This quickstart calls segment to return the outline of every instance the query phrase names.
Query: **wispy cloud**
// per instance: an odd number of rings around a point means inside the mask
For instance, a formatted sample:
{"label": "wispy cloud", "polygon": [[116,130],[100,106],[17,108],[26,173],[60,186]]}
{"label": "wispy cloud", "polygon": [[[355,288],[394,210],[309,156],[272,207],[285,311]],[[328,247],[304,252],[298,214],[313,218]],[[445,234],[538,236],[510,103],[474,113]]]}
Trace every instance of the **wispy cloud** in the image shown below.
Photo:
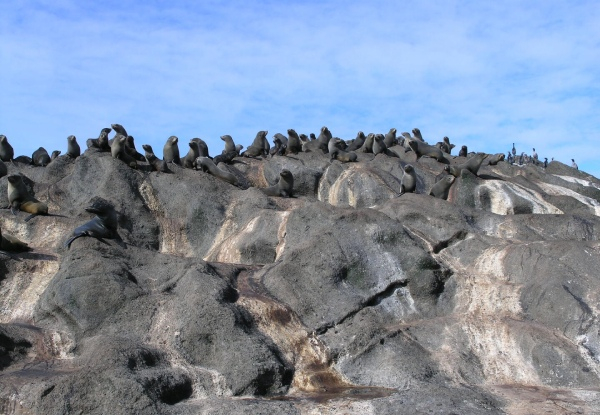
{"label": "wispy cloud", "polygon": [[192,2],[93,2],[27,0],[14,5],[0,4],[0,55],[4,64],[1,73],[0,133],[7,135],[19,153],[29,154],[41,144],[49,150],[66,148],[66,137],[74,133],[82,143],[110,123],[120,122],[141,142],[161,148],[168,135],[177,135],[184,141],[198,135],[206,140],[214,154],[222,149],[221,134],[231,134],[237,142],[248,144],[260,128],[279,133],[291,127],[308,134],[326,124],[337,137],[353,138],[357,131],[386,131],[392,126],[404,131],[419,126],[428,140],[436,142],[446,135],[459,145],[466,144],[470,149],[492,152],[507,151],[515,141],[519,151],[530,152],[534,146],[540,155],[566,161],[575,158],[581,168],[599,176],[600,76],[600,34],[595,27],[600,19],[600,6],[597,2],[539,1],[526,2],[416,1],[394,2],[323,1],[317,2],[232,1]]}

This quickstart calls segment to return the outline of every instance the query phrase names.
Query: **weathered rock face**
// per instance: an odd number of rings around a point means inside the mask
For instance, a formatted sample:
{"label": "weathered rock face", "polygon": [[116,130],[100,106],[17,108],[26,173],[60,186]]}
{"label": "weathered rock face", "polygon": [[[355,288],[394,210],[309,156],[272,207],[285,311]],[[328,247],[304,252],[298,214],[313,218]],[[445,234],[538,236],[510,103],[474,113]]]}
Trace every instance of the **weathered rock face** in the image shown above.
{"label": "weathered rock face", "polygon": [[[76,413],[153,414],[263,414],[538,413],[561,407],[573,412],[594,413],[600,406],[600,370],[599,281],[600,181],[554,161],[543,168],[484,164],[476,176],[464,170],[451,187],[447,202],[426,194],[442,173],[445,165],[395,146],[390,149],[400,157],[358,153],[358,163],[341,163],[317,152],[260,160],[239,158],[228,168],[243,184],[238,188],[203,172],[171,166],[172,174],[152,172],[143,163],[136,171],[105,153],[89,150],[76,160],[61,156],[44,168],[9,162],[9,174],[21,173],[37,198],[48,204],[52,216],[40,216],[24,223],[25,213],[0,212],[1,230],[28,243],[34,250],[26,253],[0,253],[0,412],[16,414]],[[91,219],[84,209],[95,195],[112,202],[119,213],[119,241],[79,237],[68,250],[62,246],[74,228]],[[270,198],[256,188],[273,185],[284,168],[294,175],[294,199]],[[415,166],[417,191],[399,196],[402,165]],[[0,191],[0,204],[8,205],[7,192]],[[448,162],[461,165],[466,159],[457,156]],[[7,178],[0,178],[0,189],[7,189]]]}

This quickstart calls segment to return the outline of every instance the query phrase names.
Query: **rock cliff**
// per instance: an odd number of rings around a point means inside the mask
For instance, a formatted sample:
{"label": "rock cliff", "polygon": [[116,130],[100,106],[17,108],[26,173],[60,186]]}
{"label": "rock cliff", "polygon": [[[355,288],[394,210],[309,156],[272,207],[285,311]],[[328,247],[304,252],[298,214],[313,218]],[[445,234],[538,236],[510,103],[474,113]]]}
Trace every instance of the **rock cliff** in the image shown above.
{"label": "rock cliff", "polygon": [[[75,160],[61,155],[45,168],[8,162],[8,175],[21,173],[36,198],[48,205],[50,214],[24,222],[25,212],[0,211],[1,230],[31,245],[32,252],[0,254],[0,412],[11,414],[232,414],[364,414],[597,413],[600,409],[600,300],[600,180],[554,161],[547,166],[483,165],[476,176],[464,169],[450,189],[447,201],[426,194],[444,170],[444,164],[392,146],[399,157],[358,153],[358,163],[341,163],[316,152],[254,159],[238,158],[226,168],[243,183],[239,188],[204,172],[170,166],[172,173],[153,172],[142,162],[136,171],[107,153],[91,149]],[[93,217],[83,209],[97,196],[112,202],[119,214],[119,240],[81,237],[67,250],[63,244],[74,229]],[[258,189],[273,185],[284,168],[294,175],[294,198],[269,197]],[[413,164],[417,178],[416,192],[399,195],[404,164]],[[7,193],[0,191],[0,205],[8,205]],[[449,162],[458,165],[466,160],[458,156]],[[1,178],[0,189],[7,189],[7,177]]]}

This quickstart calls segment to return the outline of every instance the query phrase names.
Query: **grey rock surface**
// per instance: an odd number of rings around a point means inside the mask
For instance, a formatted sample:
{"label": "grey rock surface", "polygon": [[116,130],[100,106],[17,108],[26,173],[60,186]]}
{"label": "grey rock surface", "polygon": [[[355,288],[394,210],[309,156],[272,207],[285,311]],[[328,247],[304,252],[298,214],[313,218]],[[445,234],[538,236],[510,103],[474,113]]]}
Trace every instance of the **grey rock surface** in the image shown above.
{"label": "grey rock surface", "polygon": [[[573,413],[600,413],[600,333],[598,306],[600,299],[600,180],[555,161],[547,166],[483,165],[476,176],[465,171],[454,181],[446,201],[426,195],[431,186],[444,175],[444,164],[393,145],[397,157],[358,152],[358,163],[340,163],[317,151],[286,156],[235,158],[227,168],[243,183],[239,188],[208,174],[171,165],[172,173],[153,172],[144,162],[135,170],[104,152],[90,149],[76,159],[60,156],[45,167],[7,162],[8,174],[22,174],[31,193],[49,206],[50,214],[24,222],[25,212],[0,211],[1,232],[16,236],[34,249],[27,253],[0,253],[0,413],[17,414],[132,414],[421,414],[539,413],[560,407]],[[119,239],[77,238],[69,250],[62,246],[72,231],[92,217],[84,209],[97,195],[111,202],[119,213]],[[274,184],[283,168],[294,174],[294,198],[269,197],[259,190]],[[403,165],[413,164],[417,180],[416,192],[399,196]],[[466,158],[448,156],[449,165],[462,164]],[[0,204],[7,205],[6,189],[1,191]],[[0,188],[7,189],[7,178],[1,177]]]}

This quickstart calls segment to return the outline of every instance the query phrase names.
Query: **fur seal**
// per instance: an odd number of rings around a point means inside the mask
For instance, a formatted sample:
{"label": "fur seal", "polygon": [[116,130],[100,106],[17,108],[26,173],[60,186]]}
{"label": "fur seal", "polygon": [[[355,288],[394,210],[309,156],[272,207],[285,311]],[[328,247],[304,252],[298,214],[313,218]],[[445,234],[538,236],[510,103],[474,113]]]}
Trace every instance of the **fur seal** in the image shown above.
{"label": "fur seal", "polygon": [[455,180],[455,176],[449,175],[443,178],[432,186],[431,190],[429,191],[429,195],[436,197],[436,198],[447,199],[449,190],[451,186]]}
{"label": "fur seal", "polygon": [[10,175],[8,178],[8,192],[9,206],[6,208],[10,208],[12,213],[16,215],[16,211],[20,210],[31,214],[24,220],[27,221],[37,215],[48,215],[48,207],[46,203],[41,202],[33,197],[29,192],[25,184],[21,175]]}
{"label": "fur seal", "polygon": [[396,132],[397,132],[396,128],[391,128],[387,134],[385,136],[384,140],[383,140],[387,148],[391,147],[397,144]]}
{"label": "fur seal", "polygon": [[490,165],[496,165],[499,163],[497,162],[503,161],[505,160],[505,156],[504,153],[497,153],[490,157],[488,163]]}
{"label": "fur seal", "polygon": [[47,150],[42,147],[40,147],[35,151],[34,151],[31,158],[32,158],[32,164],[36,166],[40,166],[44,167],[48,165],[51,161],[50,155],[48,154]]}
{"label": "fur seal", "polygon": [[414,193],[416,189],[416,174],[414,169],[411,164],[406,164],[403,168],[404,173],[401,182],[401,190],[400,195],[407,193]]}
{"label": "fur seal", "polygon": [[236,176],[232,173],[219,168],[217,166],[210,158],[201,156],[196,161],[197,165],[203,170],[201,171],[207,172],[212,175],[218,178],[235,186],[238,186],[238,180]]}
{"label": "fur seal", "polygon": [[409,145],[409,142],[412,138],[409,132],[403,132],[401,133],[402,137],[402,145],[405,149],[405,152],[409,151],[413,151],[412,150]]}
{"label": "fur seal", "polygon": [[14,158],[14,152],[13,148],[8,141],[6,136],[4,135],[0,135],[0,160],[5,162],[10,161]]}
{"label": "fur seal", "polygon": [[280,172],[280,178],[277,184],[266,188],[261,189],[267,196],[290,197],[292,196],[293,188],[293,178],[292,174],[289,170],[285,169]]}
{"label": "fur seal", "polygon": [[463,157],[467,157],[468,152],[467,147],[466,145],[463,145],[460,150],[458,156]]}
{"label": "fur seal", "polygon": [[330,161],[334,159],[344,163],[347,162],[357,162],[357,157],[356,153],[352,152],[348,152],[343,150],[338,147],[339,144],[341,144],[342,140],[338,138],[333,138],[330,142],[328,146],[330,157]]}
{"label": "fur seal", "polygon": [[223,152],[222,150],[222,154],[225,154],[232,151],[236,151],[236,146],[231,136],[229,135],[224,135],[219,138],[225,142],[225,146]]}
{"label": "fur seal", "polygon": [[364,143],[359,150],[365,153],[373,153],[374,135],[373,133],[369,133],[365,139]]}
{"label": "fur seal", "polygon": [[100,133],[97,139],[90,138],[86,142],[88,148],[97,148],[103,151],[110,151],[110,146],[108,136],[112,128],[103,128]]}
{"label": "fur seal", "polygon": [[100,197],[97,197],[92,200],[92,204],[84,210],[88,212],[96,214],[94,218],[85,224],[78,227],[73,231],[70,238],[65,242],[64,246],[69,249],[73,241],[79,237],[88,236],[96,238],[104,243],[103,238],[113,239],[118,236],[117,232],[118,224],[118,217],[113,205]]}
{"label": "fur seal", "polygon": [[122,135],[126,137],[128,136],[128,134],[124,127],[122,125],[118,124],[114,123],[116,124],[111,124],[112,129],[114,130],[117,135]]}
{"label": "fur seal", "polygon": [[288,138],[277,132],[274,136],[273,140],[274,146],[270,149],[269,153],[271,156],[276,155],[284,155],[287,147]]}
{"label": "fur seal", "polygon": [[417,128],[413,128],[412,132],[414,137],[412,138],[417,140],[419,141],[424,142],[425,142],[419,129]]}
{"label": "fur seal", "polygon": [[201,139],[196,137],[196,138],[191,139],[191,141],[197,143],[199,156],[206,157],[210,157],[208,147],[205,141]]}
{"label": "fur seal", "polygon": [[346,150],[349,151],[355,151],[359,149],[364,145],[366,138],[366,137],[362,131],[358,131],[356,138],[350,143]]}
{"label": "fur seal", "polygon": [[299,136],[294,129],[287,129],[288,136],[288,140],[287,147],[285,153],[286,155],[293,154],[297,154],[302,151],[302,142]]}
{"label": "fur seal", "polygon": [[332,134],[326,126],[322,126],[320,134],[316,139],[316,140],[305,143],[303,145],[302,151],[307,152],[315,151],[320,150],[324,153],[328,153],[328,144],[332,137]]}
{"label": "fur seal", "polygon": [[178,137],[174,136],[170,136],[167,140],[163,148],[163,158],[166,163],[172,163],[176,164],[181,165],[181,162],[179,150],[177,142],[178,142]]}
{"label": "fur seal", "polygon": [[481,165],[483,161],[487,156],[487,154],[481,152],[476,154],[470,158],[464,163],[458,165],[450,166],[445,166],[444,170],[454,177],[459,177],[463,169],[469,171],[476,176]]}
{"label": "fur seal", "polygon": [[440,149],[417,140],[411,139],[409,143],[410,148],[414,151],[417,157],[417,160],[423,156],[427,156],[435,159],[439,162],[448,163],[448,161],[444,158],[443,153]]}
{"label": "fur seal", "polygon": [[394,152],[389,150],[386,145],[384,140],[384,136],[381,134],[376,134],[374,137],[373,146],[372,151],[373,149],[373,154],[377,155],[378,154],[386,154],[387,156],[394,157],[400,157]]}
{"label": "fur seal", "polygon": [[269,131],[259,131],[256,135],[254,140],[252,144],[242,154],[242,156],[247,157],[252,157],[265,156],[269,154],[270,146],[268,150],[265,145],[266,137]]}
{"label": "fur seal", "polygon": [[128,154],[136,160],[139,161],[145,161],[145,156],[140,153],[136,150],[133,136],[127,136],[125,144],[127,144],[126,145],[125,149]]}
{"label": "fur seal", "polygon": [[190,149],[182,161],[182,166],[185,168],[194,169],[198,168],[197,167],[196,159],[201,156],[200,155],[199,145],[197,141],[190,140],[189,145]]}
{"label": "fur seal", "polygon": [[5,163],[0,159],[0,177],[3,177],[7,175],[8,173],[8,169]]}
{"label": "fur seal", "polygon": [[309,141],[309,137],[305,134],[300,134],[299,137],[302,142],[303,143]]}
{"label": "fur seal", "polygon": [[114,137],[113,142],[111,148],[111,154],[113,158],[118,159],[122,161],[128,165],[128,166],[133,168],[137,168],[137,164],[136,160],[125,151],[127,137],[119,134]]}
{"label": "fur seal", "polygon": [[67,142],[68,146],[67,150],[66,155],[72,158],[76,158],[80,156],[81,154],[81,150],[79,145],[76,140],[76,137],[73,135],[71,135],[67,137]]}
{"label": "fur seal", "polygon": [[15,237],[11,235],[4,233],[3,234],[0,228],[0,250],[4,251],[19,252],[23,252],[32,250],[32,248],[28,246],[28,244],[21,241]]}
{"label": "fur seal", "polygon": [[170,172],[166,162],[157,158],[153,151],[152,146],[145,144],[141,146],[145,152],[145,157],[152,169],[154,171],[166,173]]}
{"label": "fur seal", "polygon": [[52,162],[53,161],[61,154],[61,151],[59,150],[55,150],[51,153],[50,157]]}

